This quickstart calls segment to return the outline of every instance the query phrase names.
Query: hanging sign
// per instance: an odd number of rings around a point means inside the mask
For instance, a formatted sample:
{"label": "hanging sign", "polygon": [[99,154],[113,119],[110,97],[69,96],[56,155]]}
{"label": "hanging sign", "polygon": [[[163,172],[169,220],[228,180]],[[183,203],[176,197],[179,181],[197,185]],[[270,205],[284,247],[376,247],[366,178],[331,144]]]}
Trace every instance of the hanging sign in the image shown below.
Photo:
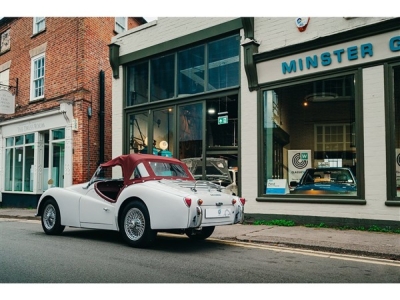
{"label": "hanging sign", "polygon": [[0,89],[0,114],[14,114],[15,112],[15,95],[14,95],[10,92],[7,90]]}

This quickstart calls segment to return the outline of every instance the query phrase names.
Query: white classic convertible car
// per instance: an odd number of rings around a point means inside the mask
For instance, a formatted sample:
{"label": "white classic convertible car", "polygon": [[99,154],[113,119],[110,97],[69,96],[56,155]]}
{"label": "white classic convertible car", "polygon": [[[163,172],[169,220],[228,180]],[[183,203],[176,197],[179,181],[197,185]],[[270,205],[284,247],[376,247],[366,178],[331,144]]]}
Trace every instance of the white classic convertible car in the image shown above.
{"label": "white classic convertible car", "polygon": [[120,156],[100,165],[89,182],[70,186],[65,188],[54,187],[45,191],[39,200],[37,208],[37,216],[41,216],[42,227],[45,233],[51,235],[61,234],[66,226],[74,227],[100,229],[119,231],[126,242],[132,247],[144,247],[150,245],[155,239],[158,232],[166,232],[184,234],[193,239],[200,240],[208,238],[214,231],[215,226],[243,223],[245,199],[231,194],[223,187],[208,181],[196,181],[184,163],[177,159],[147,154],[129,154]]}

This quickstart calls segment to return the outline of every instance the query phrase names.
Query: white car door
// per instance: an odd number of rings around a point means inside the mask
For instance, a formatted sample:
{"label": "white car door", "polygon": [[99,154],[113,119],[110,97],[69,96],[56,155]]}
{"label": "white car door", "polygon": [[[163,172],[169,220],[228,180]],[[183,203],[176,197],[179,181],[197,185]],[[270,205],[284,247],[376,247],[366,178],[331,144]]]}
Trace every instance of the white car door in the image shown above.
{"label": "white car door", "polygon": [[82,196],[80,200],[80,218],[81,226],[89,228],[112,229],[116,229],[115,218],[115,208],[113,203],[106,200],[99,196],[96,192],[94,188],[94,184],[91,184],[88,188],[86,195]]}

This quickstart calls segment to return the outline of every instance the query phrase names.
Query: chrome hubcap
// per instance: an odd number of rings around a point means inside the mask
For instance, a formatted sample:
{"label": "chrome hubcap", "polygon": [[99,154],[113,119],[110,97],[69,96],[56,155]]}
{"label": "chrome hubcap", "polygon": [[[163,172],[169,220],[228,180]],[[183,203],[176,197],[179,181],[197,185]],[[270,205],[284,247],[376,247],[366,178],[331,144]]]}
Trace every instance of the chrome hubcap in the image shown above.
{"label": "chrome hubcap", "polygon": [[145,219],[143,214],[140,210],[136,208],[131,208],[128,212],[125,217],[124,226],[125,231],[128,238],[134,241],[136,241],[140,239],[143,235],[145,230]]}
{"label": "chrome hubcap", "polygon": [[47,205],[43,213],[43,222],[46,229],[50,230],[54,227],[56,220],[56,212],[55,208],[52,204],[48,204],[50,205]]}

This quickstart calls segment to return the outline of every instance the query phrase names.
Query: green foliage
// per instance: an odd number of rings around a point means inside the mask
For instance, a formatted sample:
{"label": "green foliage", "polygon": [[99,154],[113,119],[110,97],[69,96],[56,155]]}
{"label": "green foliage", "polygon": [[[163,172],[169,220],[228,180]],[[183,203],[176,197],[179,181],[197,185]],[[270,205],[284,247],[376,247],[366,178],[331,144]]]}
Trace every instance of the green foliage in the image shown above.
{"label": "green foliage", "polygon": [[281,220],[272,220],[268,221],[262,220],[256,220],[258,221],[254,221],[253,225],[268,225],[285,226],[295,226],[295,223],[293,221]]}
{"label": "green foliage", "polygon": [[[359,227],[343,226],[330,226],[322,222],[318,224],[306,224],[301,226],[312,228],[330,228],[340,230],[356,230],[361,231],[378,232],[395,233],[400,234],[400,228],[382,227],[376,226],[378,225],[373,225],[369,227],[357,226]],[[258,220],[245,224],[256,225],[266,225],[285,226],[289,227],[290,226],[296,226],[295,222],[290,220],[268,220],[270,221],[262,220]]]}

